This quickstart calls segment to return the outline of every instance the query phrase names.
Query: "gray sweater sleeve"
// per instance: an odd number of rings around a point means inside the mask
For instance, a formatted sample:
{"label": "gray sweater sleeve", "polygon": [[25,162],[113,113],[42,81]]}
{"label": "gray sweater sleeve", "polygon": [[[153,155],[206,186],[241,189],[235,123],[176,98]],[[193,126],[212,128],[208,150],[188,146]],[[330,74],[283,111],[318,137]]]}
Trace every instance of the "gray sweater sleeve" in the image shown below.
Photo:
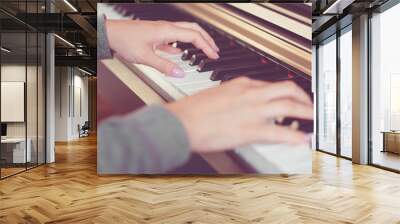
{"label": "gray sweater sleeve", "polygon": [[101,14],[102,15],[98,15],[97,22],[97,58],[100,59],[107,59],[112,58],[112,54],[111,50],[109,46],[106,30],[105,23],[105,15]]}
{"label": "gray sweater sleeve", "polygon": [[98,137],[97,169],[99,174],[146,174],[163,173],[184,164],[189,158],[190,154],[190,149],[188,140],[185,129],[179,120],[170,112],[160,105],[153,105],[139,110],[139,111],[120,117],[111,118],[105,121],[99,126]]}

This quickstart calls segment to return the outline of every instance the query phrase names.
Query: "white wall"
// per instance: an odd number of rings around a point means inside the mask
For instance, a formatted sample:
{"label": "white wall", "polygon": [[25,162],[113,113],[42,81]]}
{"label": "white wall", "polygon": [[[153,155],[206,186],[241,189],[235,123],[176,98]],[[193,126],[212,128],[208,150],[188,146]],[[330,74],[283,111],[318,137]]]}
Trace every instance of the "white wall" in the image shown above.
{"label": "white wall", "polygon": [[79,70],[69,67],[56,67],[55,96],[55,141],[70,141],[79,137],[78,128],[78,124],[83,125],[88,119],[88,78],[84,76]]}
{"label": "white wall", "polygon": [[1,122],[24,122],[25,94],[25,82],[7,82],[1,81],[1,109],[2,107],[1,114]]}
{"label": "white wall", "polygon": [[74,87],[73,98],[75,102],[74,103],[74,108],[72,108],[72,115],[73,119],[71,121],[72,123],[71,128],[72,126],[71,134],[73,138],[77,138],[79,134],[78,131],[78,124],[83,125],[85,121],[88,121],[88,79],[89,78],[81,76],[79,72],[79,75],[74,74],[74,84],[73,82]]}
{"label": "white wall", "polygon": [[[6,64],[1,66],[1,81],[8,82],[15,81],[22,82],[26,82],[25,78],[26,72],[25,68],[26,69],[27,69],[28,74],[36,73],[36,68],[32,66],[25,67],[25,63],[24,65],[12,64]],[[7,136],[10,137],[25,137],[25,126],[26,126],[25,122],[7,122]],[[33,94],[27,93],[28,97],[36,97],[36,93]],[[29,122],[30,121],[34,119],[28,117]],[[3,111],[6,108],[2,108]],[[31,126],[30,124],[29,127]]]}
{"label": "white wall", "polygon": [[68,110],[68,102],[69,98],[68,93],[69,80],[68,71],[69,71],[67,67],[56,67],[55,70],[55,141],[68,141],[68,115],[69,117]]}

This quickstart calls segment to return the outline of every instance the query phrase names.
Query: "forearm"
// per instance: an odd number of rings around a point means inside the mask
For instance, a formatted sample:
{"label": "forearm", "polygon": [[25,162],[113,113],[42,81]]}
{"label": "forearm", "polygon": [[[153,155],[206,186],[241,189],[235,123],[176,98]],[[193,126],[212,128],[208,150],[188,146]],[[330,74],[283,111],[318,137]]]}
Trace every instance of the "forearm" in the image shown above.
{"label": "forearm", "polygon": [[190,149],[188,139],[184,128],[179,120],[171,113],[161,106],[150,106],[122,117],[115,117],[103,122],[99,127],[98,140],[98,161],[97,165],[99,174],[132,174],[155,173],[164,173],[177,167],[184,164],[189,158],[190,154]]}

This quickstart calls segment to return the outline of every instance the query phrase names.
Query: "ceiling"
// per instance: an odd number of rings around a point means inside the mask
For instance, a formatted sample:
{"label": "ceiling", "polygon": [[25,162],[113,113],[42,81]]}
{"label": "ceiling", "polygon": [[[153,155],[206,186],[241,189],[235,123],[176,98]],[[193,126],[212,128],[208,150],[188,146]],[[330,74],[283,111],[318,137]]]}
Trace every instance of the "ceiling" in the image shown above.
{"label": "ceiling", "polygon": [[313,19],[312,17],[313,25],[313,44],[316,44],[325,39],[333,34],[338,30],[342,29],[352,23],[353,18],[358,16],[369,11],[373,10],[378,7],[387,2],[389,0],[313,0]]}
{"label": "ceiling", "polygon": [[[0,0],[0,20],[2,33],[1,38],[1,44],[12,52],[7,53],[1,51],[3,60],[15,63],[25,62],[25,57],[30,60],[37,56],[37,51],[42,49],[44,44],[39,44],[39,48],[36,40],[38,33],[49,32],[54,32],[59,36],[55,40],[56,65],[59,64],[84,67],[88,70],[95,72],[96,68],[96,3],[102,1],[92,0],[47,0],[47,6],[45,0],[38,1],[36,0]],[[34,31],[34,34],[24,34],[27,31]],[[53,13],[48,13],[51,7]],[[82,61],[81,65],[76,63]],[[58,57],[60,56],[69,56],[67,57]]]}

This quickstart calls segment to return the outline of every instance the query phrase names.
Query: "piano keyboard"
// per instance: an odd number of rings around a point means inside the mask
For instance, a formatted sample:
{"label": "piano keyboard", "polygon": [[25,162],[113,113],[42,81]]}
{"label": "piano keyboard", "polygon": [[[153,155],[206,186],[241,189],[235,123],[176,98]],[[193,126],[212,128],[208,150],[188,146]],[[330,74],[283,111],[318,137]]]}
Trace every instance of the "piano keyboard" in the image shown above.
{"label": "piano keyboard", "polygon": [[[246,76],[250,78],[272,82],[290,80],[296,83],[311,95],[311,81],[304,76],[295,72],[268,56],[257,51],[219,30],[201,21],[178,12],[165,12],[160,16],[147,10],[139,10],[133,6],[126,7],[122,4],[115,7],[110,7],[104,11],[109,19],[111,15],[121,14],[121,18],[126,18],[133,14],[135,19],[156,20],[193,21],[199,23],[213,38],[220,50],[220,58],[216,60],[207,58],[201,50],[197,49],[191,44],[177,42],[172,44],[183,51],[178,54],[170,54],[158,51],[158,55],[176,63],[185,73],[185,77],[181,78],[170,77],[163,74],[154,69],[144,65],[126,65],[130,68],[135,67],[138,76],[144,80],[167,100],[176,100],[182,97],[191,95],[203,90],[215,87],[226,81],[242,76]],[[309,146],[292,146],[276,145],[254,145],[235,150],[236,154],[246,161],[255,170],[262,173],[307,173],[311,171],[311,159]],[[310,133],[314,130],[312,121],[288,118],[277,119],[277,124],[284,125]],[[106,14],[109,10],[114,12]],[[174,15],[173,18],[167,15]]]}

